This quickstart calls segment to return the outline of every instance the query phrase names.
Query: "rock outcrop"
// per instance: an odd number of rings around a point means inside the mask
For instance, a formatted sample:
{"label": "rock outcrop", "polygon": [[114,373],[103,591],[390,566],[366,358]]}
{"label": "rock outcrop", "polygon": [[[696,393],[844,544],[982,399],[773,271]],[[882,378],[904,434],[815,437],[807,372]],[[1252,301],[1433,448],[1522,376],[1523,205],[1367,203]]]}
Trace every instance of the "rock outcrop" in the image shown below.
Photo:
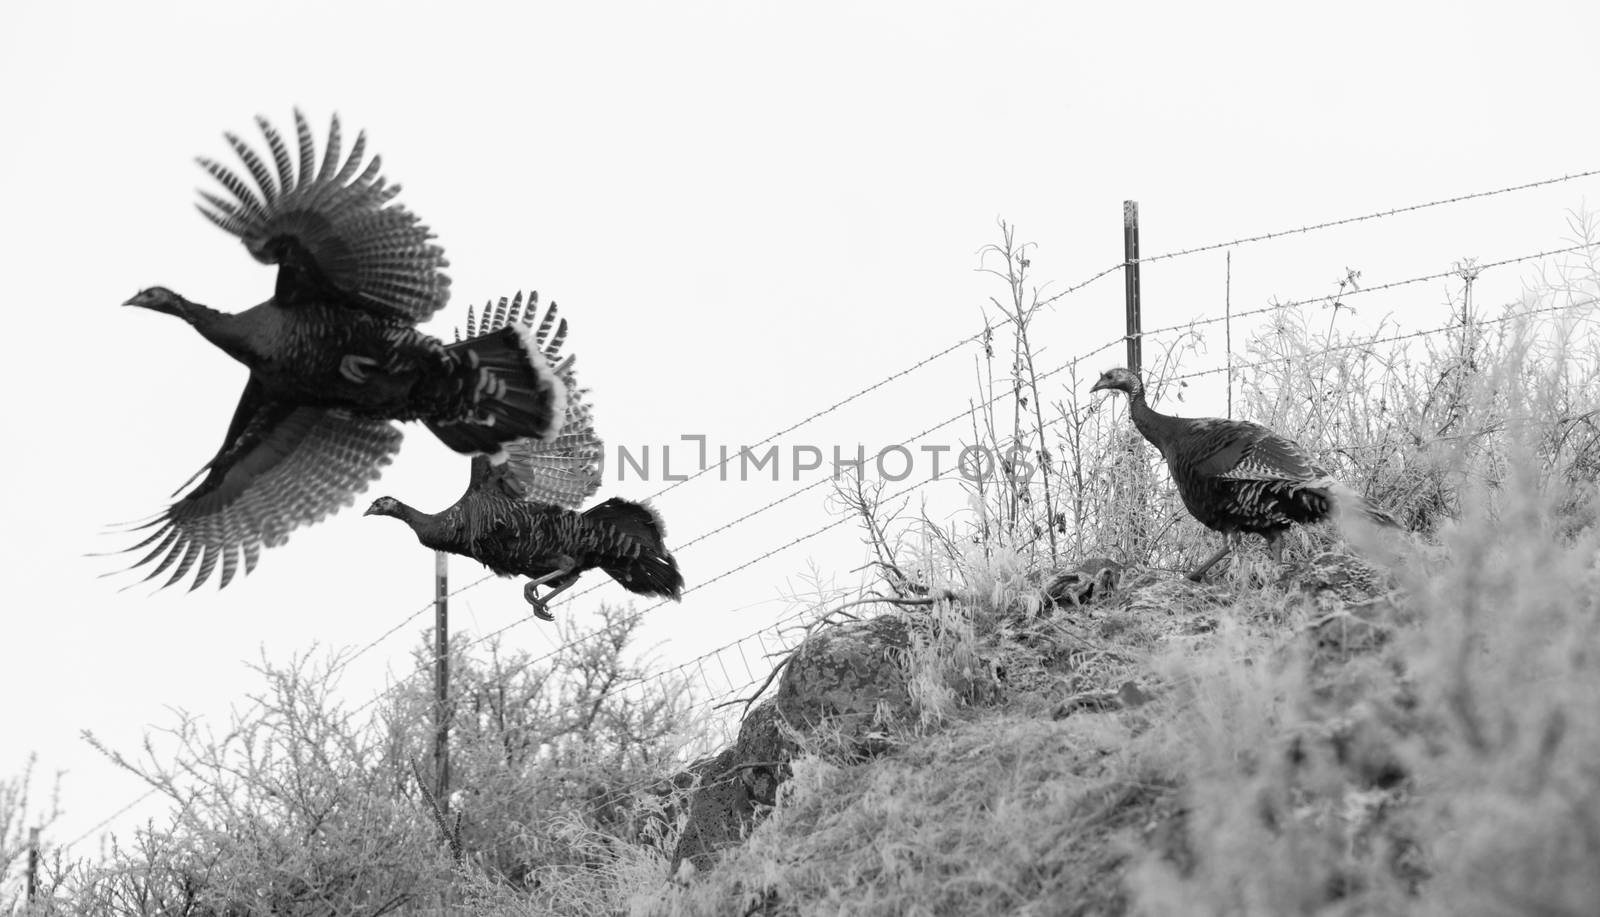
{"label": "rock outcrop", "polygon": [[[893,725],[914,722],[918,715],[905,664],[917,643],[915,611],[824,627],[811,634],[786,660],[773,697],[750,710],[733,745],[697,763],[673,782],[679,787],[692,786],[686,822],[671,856],[672,873],[681,877],[713,866],[723,851],[742,840],[777,799],[780,786],[790,775],[789,762],[802,748],[847,761],[866,759],[887,752]],[[1114,561],[1094,557],[1035,580],[1045,599],[1039,617],[1071,619],[1078,635],[1089,631],[1124,645],[1150,647],[1175,639],[1204,639],[1215,627],[1217,614],[1237,600],[1237,587],[1195,583],[1167,572],[1126,568]],[[1373,567],[1350,555],[1328,553],[1285,570],[1274,585],[1311,604],[1319,616],[1311,624],[1320,646],[1348,653],[1367,651],[1387,640],[1387,581]],[[1045,690],[1053,683],[1067,684],[1073,693],[1044,709],[1055,719],[1130,710],[1148,704],[1162,689],[1144,682],[1142,675],[1091,664],[1105,652],[1087,652],[1070,636],[1062,647],[1069,671],[1065,676],[1049,664],[1053,656],[1032,651],[1044,664],[1031,680],[1026,672],[1006,673],[1004,691],[978,690],[977,683],[950,685],[969,703],[981,705],[1003,701],[1005,692]],[[1012,640],[1027,637],[1023,629],[1011,628]],[[998,677],[983,679],[990,690],[1002,682]],[[975,670],[992,668],[989,662],[976,660]],[[1373,768],[1380,771],[1393,762],[1379,761]],[[1034,627],[1035,636],[1051,629]]]}
{"label": "rock outcrop", "polygon": [[797,738],[825,734],[846,756],[869,756],[882,750],[881,725],[911,716],[912,702],[899,658],[910,648],[905,623],[893,615],[824,628],[808,637],[787,660],[774,697],[754,708],[744,720],[734,745],[690,768],[697,785],[690,800],[688,818],[672,856],[671,869],[676,876],[685,861],[700,870],[715,862],[718,852],[739,841],[767,807],[774,805],[778,788],[788,776],[788,762],[798,749]]}

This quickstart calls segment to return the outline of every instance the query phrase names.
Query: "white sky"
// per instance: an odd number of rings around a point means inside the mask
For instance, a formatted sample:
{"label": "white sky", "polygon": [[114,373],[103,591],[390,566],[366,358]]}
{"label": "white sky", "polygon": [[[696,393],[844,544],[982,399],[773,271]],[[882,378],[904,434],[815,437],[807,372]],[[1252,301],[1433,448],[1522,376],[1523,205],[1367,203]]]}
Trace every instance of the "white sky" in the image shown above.
{"label": "white sky", "polygon": [[[102,526],[148,515],[218,447],[245,372],[175,319],[117,306],[139,288],[159,283],[218,308],[238,310],[268,297],[274,275],[194,212],[198,154],[227,158],[224,129],[255,139],[254,114],[286,127],[300,104],[322,136],[331,111],[359,130],[449,253],[456,298],[434,330],[446,336],[469,304],[529,287],[561,303],[604,438],[637,447],[704,433],[714,446],[748,444],[980,328],[979,307],[999,288],[971,269],[1003,216],[1034,243],[1037,276],[1066,286],[1121,260],[1121,201],[1140,201],[1145,255],[1600,167],[1600,123],[1593,115],[1600,5],[1360,2],[1320,8],[1281,4],[458,4],[451,10],[416,3],[142,4],[11,1],[0,29],[0,228],[14,349],[0,365],[6,396],[4,571],[9,588],[0,773],[38,751],[43,769],[67,768],[59,842],[78,834],[144,789],[81,742],[84,728],[129,751],[173,706],[217,717],[257,683],[243,662],[321,645],[362,645],[430,600],[433,559],[398,522],[359,516],[367,498],[388,492],[430,511],[456,499],[468,467],[415,426],[398,461],[356,508],[296,537],[226,592],[118,592],[111,560],[81,555],[122,546]],[[1235,250],[1234,308],[1325,293],[1349,266],[1370,284],[1443,270],[1461,256],[1495,260],[1560,245],[1567,211],[1600,189],[1593,179]],[[656,612],[645,634],[668,665],[773,621],[809,561],[844,583],[861,560],[854,533],[843,528]],[[956,411],[974,394],[971,346],[783,439],[780,445],[887,445]],[[819,490],[679,555],[690,586],[828,520]],[[1224,256],[1218,251],[1145,268],[1147,328],[1220,311]],[[1114,275],[1061,303],[1036,330],[1050,366],[1121,333],[1122,282]],[[795,486],[699,480],[658,501],[680,542],[773,499]],[[477,633],[522,616],[519,584],[495,580],[455,600],[454,622]],[[345,687],[357,703],[401,670],[427,615],[351,667]],[[1351,303],[1422,328],[1439,322],[1439,284]],[[1508,299],[1528,272],[1501,270],[1479,286],[1489,298]],[[551,631],[533,622],[510,631],[510,644],[547,649]],[[614,480],[602,492],[640,497],[660,486]],[[476,563],[454,560],[457,585],[482,575]]]}

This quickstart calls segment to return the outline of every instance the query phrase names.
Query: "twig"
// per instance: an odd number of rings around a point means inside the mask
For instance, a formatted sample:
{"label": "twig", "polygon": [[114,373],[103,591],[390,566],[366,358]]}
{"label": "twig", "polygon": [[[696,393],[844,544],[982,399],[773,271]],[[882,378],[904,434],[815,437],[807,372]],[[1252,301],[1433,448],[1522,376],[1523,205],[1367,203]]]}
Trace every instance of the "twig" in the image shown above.
{"label": "twig", "polygon": [[460,838],[461,817],[457,812],[454,828],[446,827],[444,812],[438,799],[428,787],[416,759],[412,757],[410,762],[414,776],[425,800],[428,804],[430,816],[450,850],[453,860],[459,863],[462,859],[463,853]]}
{"label": "twig", "polygon": [[946,589],[943,594],[936,596],[901,597],[876,596],[856,600],[846,603],[828,612],[824,617],[842,612],[850,608],[871,604],[888,604],[900,606],[915,607],[929,606],[941,601],[962,601],[962,597]]}
{"label": "twig", "polygon": [[[744,709],[741,714],[741,718],[748,715],[751,706],[761,695],[793,657],[795,650],[791,650],[781,659],[748,699],[743,699]],[[712,709],[717,709],[724,706],[731,706],[740,702],[738,698],[717,705]]]}
{"label": "twig", "polygon": [[[850,601],[830,610],[806,627],[808,635],[812,628],[828,622],[830,618],[851,608],[872,604],[887,604],[906,607],[926,607],[941,601],[968,602],[972,601],[946,589],[941,595],[916,597],[872,596]],[[784,653],[783,657],[751,695],[745,698],[737,698],[714,705],[712,709],[718,709],[743,703],[744,707],[741,717],[747,715],[751,707],[803,645],[804,641]],[[848,616],[856,620],[855,616]]]}

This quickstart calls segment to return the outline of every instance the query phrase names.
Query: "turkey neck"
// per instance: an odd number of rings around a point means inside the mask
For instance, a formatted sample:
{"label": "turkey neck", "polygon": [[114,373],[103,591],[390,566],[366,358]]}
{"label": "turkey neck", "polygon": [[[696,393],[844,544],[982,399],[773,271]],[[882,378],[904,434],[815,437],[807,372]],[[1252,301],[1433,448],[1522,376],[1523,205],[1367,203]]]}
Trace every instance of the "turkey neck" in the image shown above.
{"label": "turkey neck", "polygon": [[402,502],[396,501],[398,505],[395,515],[410,527],[424,546],[445,550],[455,526],[450,525],[449,513],[431,514],[422,512]]}
{"label": "turkey neck", "polygon": [[1135,426],[1143,436],[1165,454],[1167,450],[1167,443],[1170,438],[1175,418],[1156,411],[1148,405],[1142,387],[1130,394],[1130,415]]}
{"label": "turkey neck", "polygon": [[248,366],[254,364],[256,353],[250,342],[250,323],[245,317],[246,313],[235,314],[222,312],[191,301],[186,303],[184,316],[200,335],[226,353]]}

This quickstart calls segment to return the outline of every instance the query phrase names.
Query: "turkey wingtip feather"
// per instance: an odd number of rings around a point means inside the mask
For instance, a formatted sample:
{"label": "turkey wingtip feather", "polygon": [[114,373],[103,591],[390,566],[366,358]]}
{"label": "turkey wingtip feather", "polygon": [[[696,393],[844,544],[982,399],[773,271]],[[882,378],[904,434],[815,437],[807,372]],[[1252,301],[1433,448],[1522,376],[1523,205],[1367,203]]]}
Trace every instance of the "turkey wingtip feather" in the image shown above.
{"label": "turkey wingtip feather", "polygon": [[550,363],[540,348],[533,328],[519,323],[513,326],[524,348],[527,361],[540,381],[551,389],[550,409],[551,417],[550,423],[537,439],[544,443],[552,443],[558,438],[566,424],[569,394],[567,385],[562,376]]}

